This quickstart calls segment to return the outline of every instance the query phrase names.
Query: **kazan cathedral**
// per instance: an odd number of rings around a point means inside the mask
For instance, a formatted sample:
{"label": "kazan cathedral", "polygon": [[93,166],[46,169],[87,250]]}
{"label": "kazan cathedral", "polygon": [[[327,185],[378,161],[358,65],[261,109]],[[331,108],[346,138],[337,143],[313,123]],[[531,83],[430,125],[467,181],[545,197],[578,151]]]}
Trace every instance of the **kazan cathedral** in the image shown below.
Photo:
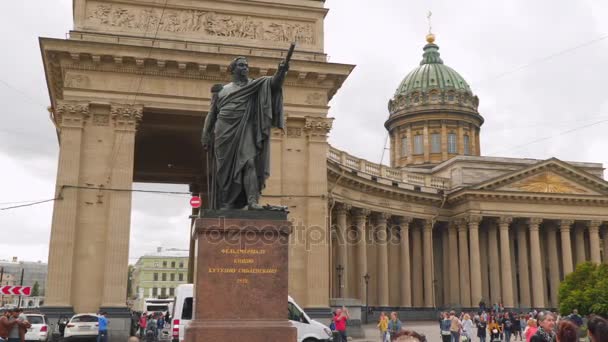
{"label": "kazan cathedral", "polygon": [[[439,307],[474,307],[481,301],[523,308],[556,307],[559,281],[585,261],[608,262],[608,187],[601,164],[481,156],[480,136],[484,118],[478,111],[479,100],[463,77],[443,62],[433,35],[428,35],[421,62],[402,81],[388,105],[388,119],[383,123],[390,136],[390,166],[373,163],[330,146],[327,139],[334,124],[330,103],[356,66],[328,61],[324,37],[326,9],[324,0],[182,0],[160,1],[128,0],[73,0],[73,25],[65,38],[39,38],[50,103],[50,117],[58,138],[57,200],[53,209],[45,306],[56,313],[113,311],[125,312],[132,199],[132,183],[163,183],[189,185],[191,193],[209,198],[209,156],[201,147],[201,130],[210,106],[212,85],[231,81],[228,65],[238,56],[248,57],[250,78],[273,76],[292,42],[298,43],[284,85],[285,131],[275,130],[270,136],[271,171],[261,201],[289,207],[289,218],[294,224],[288,262],[276,266],[289,269],[289,294],[312,315],[330,314],[329,308],[341,302],[404,311],[430,312]],[[194,280],[195,260],[191,256],[189,281]],[[155,290],[167,285],[150,279]]]}
{"label": "kazan cathedral", "polygon": [[561,280],[579,264],[587,261],[608,262],[608,196],[608,183],[603,180],[602,164],[569,162],[551,158],[543,160],[481,156],[480,135],[484,119],[478,111],[479,100],[462,76],[443,62],[433,35],[429,33],[420,64],[405,76],[388,105],[389,115],[384,125],[390,136],[390,167],[369,162],[330,147],[328,162],[328,184],[332,225],[332,251],[333,293],[335,297],[357,298],[371,306],[396,308],[477,307],[481,301],[486,304],[501,303],[508,308],[555,308],[558,304],[558,287]]}

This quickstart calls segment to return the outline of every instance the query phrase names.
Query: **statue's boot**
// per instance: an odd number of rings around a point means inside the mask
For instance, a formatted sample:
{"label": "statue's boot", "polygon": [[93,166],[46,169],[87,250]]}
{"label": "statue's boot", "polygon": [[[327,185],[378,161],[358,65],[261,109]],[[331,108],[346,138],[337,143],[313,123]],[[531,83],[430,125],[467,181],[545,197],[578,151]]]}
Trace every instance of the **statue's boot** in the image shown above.
{"label": "statue's boot", "polygon": [[264,210],[264,207],[258,204],[258,196],[249,196],[248,199],[248,210]]}

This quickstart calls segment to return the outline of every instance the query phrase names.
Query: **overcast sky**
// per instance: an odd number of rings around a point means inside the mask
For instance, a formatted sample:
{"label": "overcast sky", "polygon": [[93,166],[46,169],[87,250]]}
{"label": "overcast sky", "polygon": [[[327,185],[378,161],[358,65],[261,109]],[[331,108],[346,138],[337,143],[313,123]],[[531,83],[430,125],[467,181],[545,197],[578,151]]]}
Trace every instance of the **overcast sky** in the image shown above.
{"label": "overcast sky", "polygon": [[[354,71],[331,102],[330,116],[336,118],[330,138],[331,144],[352,154],[376,162],[380,161],[386,136],[383,124],[388,115],[387,104],[403,77],[420,62],[427,28],[426,12],[433,11],[433,28],[443,61],[466,79],[480,99],[480,112],[486,120],[481,133],[482,155],[545,159],[555,157],[564,160],[608,163],[608,99],[606,92],[608,81],[608,21],[608,2],[601,0],[558,1],[550,0],[470,1],[328,0],[325,5],[330,8],[325,27],[326,49],[331,62],[357,64]],[[0,102],[2,109],[0,116],[0,208],[11,206],[14,202],[53,198],[58,154],[57,139],[46,109],[49,101],[37,37],[63,38],[72,27],[72,0],[28,0],[23,1],[5,1],[0,17]],[[130,261],[158,246],[188,248],[188,196],[135,194],[133,198]],[[0,260],[17,256],[22,260],[47,261],[52,209],[52,202],[26,208],[0,211]],[[188,190],[184,187],[152,185],[155,189]]]}

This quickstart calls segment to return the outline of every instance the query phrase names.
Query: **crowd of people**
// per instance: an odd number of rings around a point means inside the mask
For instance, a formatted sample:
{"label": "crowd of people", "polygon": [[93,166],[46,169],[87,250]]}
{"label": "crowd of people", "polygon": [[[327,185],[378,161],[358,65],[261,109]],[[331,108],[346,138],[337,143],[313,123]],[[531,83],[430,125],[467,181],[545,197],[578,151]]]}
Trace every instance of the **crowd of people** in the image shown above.
{"label": "crowd of people", "polygon": [[0,318],[0,342],[25,342],[25,335],[27,331],[31,326],[26,317],[22,309],[10,309],[5,311]]}
{"label": "crowd of people", "polygon": [[[523,313],[510,312],[498,307],[495,309],[471,313],[463,312],[457,315],[455,311],[441,313],[439,320],[440,333],[443,342],[470,342],[476,339],[481,342],[509,342],[514,341],[539,342],[577,342],[585,332],[581,327],[585,324],[583,319],[575,309],[570,315],[562,317],[556,313],[548,311]],[[608,321],[600,316],[590,316],[587,320],[587,331],[590,342],[608,342]]]}
{"label": "crowd of people", "polygon": [[170,321],[169,311],[165,313],[161,312],[157,312],[149,313],[146,312],[139,314],[136,333],[138,336],[146,341],[158,341],[161,333],[164,328],[166,328]]}

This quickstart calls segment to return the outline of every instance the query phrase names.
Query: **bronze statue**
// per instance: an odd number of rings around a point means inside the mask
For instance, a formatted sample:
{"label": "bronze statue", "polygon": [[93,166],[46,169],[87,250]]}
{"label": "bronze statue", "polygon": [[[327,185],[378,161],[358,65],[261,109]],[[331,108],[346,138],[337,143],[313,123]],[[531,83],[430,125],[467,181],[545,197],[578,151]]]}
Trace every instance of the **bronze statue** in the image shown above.
{"label": "bronze statue", "polygon": [[259,205],[259,198],[266,181],[270,174],[270,132],[272,127],[284,129],[283,97],[282,88],[289,66],[289,62],[295,46],[293,43],[285,60],[281,61],[274,76],[265,76],[254,80],[249,78],[249,66],[246,57],[237,57],[230,63],[229,70],[232,75],[232,82],[224,86],[216,85],[212,88],[211,107],[203,128],[202,143],[205,150],[212,152],[212,169],[211,194],[212,209],[238,209],[246,207],[250,210],[277,209],[276,207],[264,206]]}

